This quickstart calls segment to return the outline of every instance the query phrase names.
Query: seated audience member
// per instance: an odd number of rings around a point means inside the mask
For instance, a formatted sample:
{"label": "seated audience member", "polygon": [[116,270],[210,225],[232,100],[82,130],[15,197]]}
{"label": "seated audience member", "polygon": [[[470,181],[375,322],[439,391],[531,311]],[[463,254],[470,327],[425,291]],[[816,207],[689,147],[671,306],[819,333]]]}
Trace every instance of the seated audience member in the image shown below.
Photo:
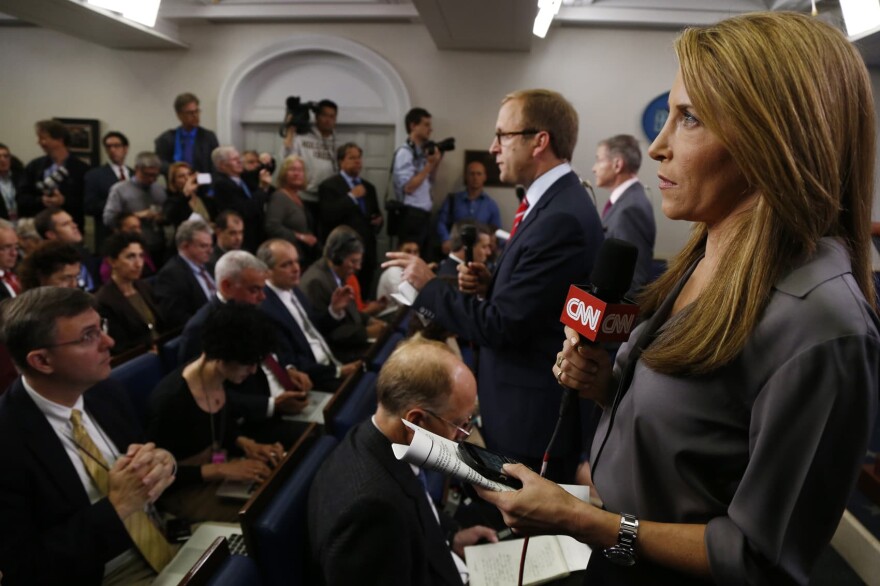
{"label": "seated audience member", "polygon": [[110,131],[104,135],[102,141],[108,161],[105,165],[90,169],[86,174],[84,180],[84,209],[86,214],[93,217],[94,221],[96,251],[100,251],[103,242],[109,233],[103,222],[103,214],[111,188],[118,182],[128,181],[135,172],[124,163],[128,152],[129,142],[125,135],[117,131]]}
{"label": "seated audience member", "polygon": [[479,161],[473,161],[467,165],[465,173],[465,183],[466,189],[449,195],[439,209],[437,217],[437,234],[441,243],[441,250],[444,255],[454,250],[451,246],[451,231],[454,224],[462,220],[469,219],[479,223],[497,226],[501,224],[500,212],[497,203],[483,190],[487,178],[486,169],[483,163]]}
{"label": "seated audience member", "polygon": [[[387,298],[389,305],[397,307],[400,304],[391,297],[391,293],[398,293],[400,284],[402,280],[403,269],[395,266],[390,266],[383,271],[380,275],[377,287],[376,295],[377,299]],[[419,246],[417,242],[410,240],[403,240],[399,242],[396,252],[401,252],[415,256],[419,256],[420,252]]]}
{"label": "seated audience member", "polygon": [[189,165],[183,162],[178,162],[169,165],[166,181],[166,198],[163,206],[162,213],[167,223],[173,225],[176,229],[180,224],[189,219],[200,219],[207,223],[211,221],[212,215],[207,204],[198,193],[197,176]]}
{"label": "seated audience member", "polygon": [[78,287],[92,293],[96,288],[96,277],[99,267],[99,259],[93,255],[84,247],[82,234],[73,218],[65,210],[58,208],[50,208],[42,211],[34,219],[35,227],[42,238],[51,241],[58,241],[73,246],[77,251],[80,257],[80,263],[78,279]]}
{"label": "seated audience member", "polygon": [[320,246],[314,230],[315,220],[305,206],[299,194],[308,184],[303,160],[297,155],[291,155],[284,159],[278,174],[279,188],[270,196],[266,210],[265,229],[267,238],[282,238],[294,244],[306,267],[320,257]]}
{"label": "seated audience member", "polygon": [[20,218],[16,223],[15,228],[19,241],[20,252],[22,258],[26,257],[38,246],[44,241],[37,231],[35,225],[33,218]]}
{"label": "seated audience member", "polygon": [[378,406],[372,418],[354,427],[318,471],[309,494],[308,519],[310,551],[321,572],[321,582],[329,586],[352,584],[380,584],[461,585],[467,577],[463,548],[481,539],[497,541],[494,531],[483,525],[455,532],[454,522],[442,511],[436,509],[427,492],[423,471],[396,458],[391,443],[410,444],[414,433],[402,422],[407,421],[451,440],[462,439],[468,434],[476,401],[476,383],[469,369],[440,342],[408,341],[396,349],[381,370],[377,384]]}
{"label": "seated audience member", "polygon": [[100,318],[89,295],[81,291],[48,287],[26,292],[3,306],[3,334],[22,376],[0,399],[0,528],[0,561],[4,586],[23,584],[149,584],[175,554],[150,515],[153,503],[174,480],[175,459],[166,451],[143,441],[135,416],[123,390],[109,379],[111,338],[102,331]]}
{"label": "seated audience member", "polygon": [[10,149],[4,144],[0,143],[0,217],[16,223],[18,217],[17,194],[23,180],[24,172],[23,167],[15,164],[16,159],[12,155]]}
{"label": "seated audience member", "polygon": [[166,327],[172,329],[183,325],[206,303],[213,297],[216,291],[216,286],[206,267],[212,248],[212,238],[210,226],[199,220],[189,220],[179,225],[175,238],[178,254],[171,257],[157,273],[153,287],[154,295],[160,306],[160,310],[166,321]]}
{"label": "seated audience member", "polygon": [[15,273],[15,268],[18,261],[18,237],[16,233],[15,228],[11,222],[4,219],[0,219],[0,301],[15,297],[22,292],[22,286],[18,277]]}
{"label": "seated audience member", "polygon": [[214,194],[215,206],[218,212],[229,210],[235,211],[243,220],[248,229],[244,236],[243,248],[254,253],[264,238],[265,206],[271,186],[271,176],[265,168],[259,174],[259,184],[249,184],[242,176],[243,168],[240,155],[235,147],[223,146],[215,149],[212,153],[212,161],[217,170],[212,186]]}
{"label": "seated audience member", "polygon": [[152,152],[141,152],[136,156],[134,176],[129,180],[117,183],[111,188],[103,214],[104,226],[112,229],[118,216],[123,213],[134,213],[141,221],[142,237],[147,248],[155,259],[165,259],[165,235],[163,226],[164,222],[161,211],[166,195],[165,189],[157,181],[160,174],[160,159]]}
{"label": "seated audience member", "polygon": [[450,251],[446,257],[438,265],[437,276],[448,280],[458,288],[458,266],[466,262],[466,255],[465,244],[462,237],[462,232],[465,227],[471,227],[476,230],[477,239],[473,246],[473,261],[485,264],[491,251],[491,243],[489,230],[487,226],[468,220],[463,220],[454,224],[450,233],[450,237],[448,242]]}
{"label": "seated audience member", "polygon": [[[290,382],[282,389],[274,393],[267,376],[262,368],[238,386],[227,385],[230,401],[239,415],[245,418],[245,431],[253,437],[266,438],[289,445],[298,437],[302,429],[279,419],[281,414],[294,414],[299,412],[307,405],[305,393],[312,387],[308,377],[301,373],[288,372]],[[203,333],[206,320],[216,308],[228,303],[256,305],[264,299],[267,268],[263,262],[247,251],[231,251],[220,258],[216,268],[217,294],[186,323],[181,336],[178,360],[183,364],[192,361],[201,354]]]}
{"label": "seated audience member", "polygon": [[[357,234],[346,226],[340,226],[333,230],[328,237],[324,251],[324,258],[314,264],[304,273],[301,286],[312,305],[322,311],[329,306],[335,291],[340,288],[347,288],[345,280],[359,269],[364,248]],[[360,357],[366,350],[370,340],[378,337],[387,325],[385,322],[359,312],[352,297],[344,311],[345,315],[329,336],[331,348],[344,360]]]}
{"label": "seated audience member", "polygon": [[80,252],[73,246],[59,241],[44,241],[27,257],[22,262],[18,270],[20,282],[24,291],[46,286],[68,288],[80,288],[81,260]]}
{"label": "seated audience member", "polygon": [[241,249],[244,241],[245,227],[242,217],[236,212],[230,210],[226,210],[216,215],[215,230],[215,239],[216,239],[208,265],[209,272],[214,276],[215,266],[218,260],[227,252]]}
{"label": "seated audience member", "polygon": [[[117,216],[113,229],[113,234],[125,233],[142,236],[141,221],[134,213],[124,213]],[[141,276],[140,278],[147,278],[157,273],[156,265],[148,251],[144,249],[144,263]],[[105,256],[102,260],[99,271],[100,279],[102,283],[106,283],[110,277],[111,273],[111,268],[110,264]]]}
{"label": "seated audience member", "polygon": [[119,354],[136,347],[146,347],[155,348],[155,343],[165,328],[158,304],[154,301],[150,284],[140,278],[144,264],[144,243],[137,234],[125,233],[118,233],[109,237],[104,244],[104,255],[111,267],[111,277],[95,295],[99,312],[108,322],[108,332],[116,343],[111,353]]}
{"label": "seated audience member", "polygon": [[152,394],[148,437],[171,452],[178,460],[177,482],[163,500],[163,506],[174,514],[192,521],[215,521],[236,522],[241,503],[224,501],[215,495],[220,481],[228,480],[261,482],[269,477],[271,470],[281,459],[285,448],[279,444],[261,444],[242,434],[227,401],[225,382],[240,383],[253,374],[271,350],[274,333],[268,319],[252,306],[230,304],[217,307],[206,320],[202,340],[203,351],[198,359],[173,371],[161,381]]}
{"label": "seated audience member", "polygon": [[89,168],[87,164],[69,151],[70,133],[63,124],[55,120],[43,120],[36,123],[35,128],[40,146],[46,154],[29,162],[24,171],[24,178],[17,196],[18,217],[34,217],[42,210],[52,208],[60,208],[69,213],[76,223],[81,232],[84,228],[84,178]]}
{"label": "seated audience member", "polygon": [[156,138],[154,142],[154,150],[161,160],[163,172],[167,172],[168,166],[176,162],[185,162],[198,172],[211,173],[215,170],[212,165],[211,154],[219,145],[216,135],[210,130],[200,127],[200,105],[199,100],[194,94],[188,92],[178,95],[175,99],[174,104],[175,112],[182,125],[174,129],[169,129]]}
{"label": "seated audience member", "polygon": [[325,312],[316,314],[305,295],[298,287],[301,274],[298,259],[298,251],[291,243],[282,239],[273,239],[262,244],[258,251],[258,256],[269,268],[269,277],[265,290],[265,300],[260,303],[260,309],[272,319],[276,327],[278,347],[276,354],[279,363],[297,370],[306,375],[316,388],[326,391],[334,391],[346,377],[362,366],[362,362],[358,360],[344,364],[335,357],[322,332],[331,331],[336,325],[336,316],[342,316],[351,299],[350,289],[340,288],[334,291]]}
{"label": "seated audience member", "polygon": [[380,210],[374,185],[361,176],[363,165],[363,151],[356,143],[348,142],[337,149],[336,155],[339,169],[339,173],[332,176],[322,182],[319,187],[319,200],[322,228],[326,234],[341,225],[347,225],[357,232],[365,246],[361,268],[356,276],[364,292],[371,292],[374,283],[373,279],[377,264],[377,235],[383,224],[384,220]]}

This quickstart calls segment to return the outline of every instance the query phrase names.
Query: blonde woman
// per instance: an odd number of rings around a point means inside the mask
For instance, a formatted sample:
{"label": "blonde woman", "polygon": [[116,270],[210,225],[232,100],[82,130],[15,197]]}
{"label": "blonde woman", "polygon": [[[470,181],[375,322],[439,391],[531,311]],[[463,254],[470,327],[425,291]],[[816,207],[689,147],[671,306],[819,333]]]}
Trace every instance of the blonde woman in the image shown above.
{"label": "blonde woman", "polygon": [[304,264],[303,268],[320,256],[320,248],[314,232],[314,219],[306,208],[300,195],[308,183],[303,159],[297,155],[291,155],[284,159],[278,173],[279,188],[270,197],[266,212],[265,229],[268,238],[279,238],[287,240],[295,245]]}
{"label": "blonde woman", "polygon": [[612,368],[604,352],[579,344],[571,329],[552,369],[559,382],[605,408],[591,451],[592,478],[605,509],[581,502],[524,468],[512,467],[525,486],[515,493],[481,493],[501,508],[506,522],[521,533],[567,533],[594,547],[586,577],[590,584],[684,584],[709,580],[725,584],[807,584],[813,563],[831,539],[854,484],[876,413],[880,348],[869,257],[875,125],[870,79],[858,53],[839,31],[815,19],[787,12],[743,16],[685,31],[674,45],[681,66],[670,91],[668,121],[648,152],[658,162],[664,215],[697,223],[691,238],[665,275],[644,292],[641,305],[649,319],[634,332]]}

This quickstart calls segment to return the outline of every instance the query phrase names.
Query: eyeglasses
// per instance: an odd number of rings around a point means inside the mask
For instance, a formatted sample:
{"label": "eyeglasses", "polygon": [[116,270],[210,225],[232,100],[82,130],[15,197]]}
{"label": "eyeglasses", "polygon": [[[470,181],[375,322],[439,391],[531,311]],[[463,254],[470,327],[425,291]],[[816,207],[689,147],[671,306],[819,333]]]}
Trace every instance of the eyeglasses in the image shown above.
{"label": "eyeglasses", "polygon": [[195,115],[199,114],[201,110],[199,109],[194,109],[192,110],[183,110],[179,112],[180,114],[185,115]]}
{"label": "eyeglasses", "polygon": [[103,335],[107,334],[108,330],[108,321],[105,317],[100,320],[100,326],[87,329],[78,339],[74,340],[47,345],[46,348],[50,348],[71,345],[77,345],[90,346],[95,345],[99,342]]}
{"label": "eyeglasses", "polygon": [[423,410],[429,414],[455,429],[466,437],[470,437],[470,430],[473,424],[473,415],[470,415],[460,426],[440,416],[428,409]]}
{"label": "eyeglasses", "polygon": [[525,130],[505,132],[501,131],[496,131],[494,135],[496,140],[500,144],[502,143],[504,138],[508,137],[517,136],[525,136],[534,135],[542,131],[541,130],[535,129],[523,129]]}

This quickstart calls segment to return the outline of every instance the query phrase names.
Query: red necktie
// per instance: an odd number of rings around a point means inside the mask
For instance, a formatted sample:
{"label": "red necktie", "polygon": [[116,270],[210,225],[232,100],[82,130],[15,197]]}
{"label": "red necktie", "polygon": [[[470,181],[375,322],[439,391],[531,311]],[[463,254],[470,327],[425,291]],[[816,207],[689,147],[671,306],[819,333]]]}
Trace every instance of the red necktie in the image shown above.
{"label": "red necktie", "polygon": [[268,355],[264,360],[264,364],[268,367],[279,383],[286,391],[297,390],[288,373],[272,355]]}
{"label": "red necktie", "polygon": [[610,199],[606,202],[606,203],[603,209],[602,216],[603,220],[605,218],[612,206],[613,205]]}
{"label": "red necktie", "polygon": [[21,294],[21,285],[16,275],[9,271],[5,271],[1,279],[14,291],[15,295]]}
{"label": "red necktie", "polygon": [[125,175],[122,167],[120,167],[119,170],[119,180],[121,181],[125,181]]}
{"label": "red necktie", "polygon": [[514,219],[512,228],[510,234],[510,238],[512,239],[517,230],[518,227],[522,220],[529,205],[528,199],[524,197],[521,202],[516,212]]}

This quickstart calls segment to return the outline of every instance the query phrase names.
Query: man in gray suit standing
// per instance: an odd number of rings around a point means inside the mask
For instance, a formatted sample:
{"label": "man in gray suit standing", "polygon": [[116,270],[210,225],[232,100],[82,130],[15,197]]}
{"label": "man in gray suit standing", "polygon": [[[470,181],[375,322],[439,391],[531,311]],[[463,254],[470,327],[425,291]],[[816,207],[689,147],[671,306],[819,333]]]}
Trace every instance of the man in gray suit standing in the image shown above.
{"label": "man in gray suit standing", "polygon": [[631,243],[638,248],[638,259],[631,287],[627,294],[632,298],[650,279],[656,233],[656,227],[652,206],[645,193],[644,186],[639,182],[637,174],[641,164],[641,152],[636,138],[630,135],[617,135],[599,142],[596,155],[596,161],[592,168],[598,187],[611,190],[611,195],[602,212],[602,222],[606,238],[617,238]]}

